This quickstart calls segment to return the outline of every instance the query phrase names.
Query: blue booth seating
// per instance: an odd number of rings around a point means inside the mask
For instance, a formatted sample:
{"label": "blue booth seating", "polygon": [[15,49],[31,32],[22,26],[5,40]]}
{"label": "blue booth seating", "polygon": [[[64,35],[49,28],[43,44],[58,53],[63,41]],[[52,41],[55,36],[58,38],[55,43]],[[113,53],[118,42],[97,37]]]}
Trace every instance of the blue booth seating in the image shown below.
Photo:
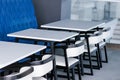
{"label": "blue booth seating", "polygon": [[38,25],[37,24],[36,17],[34,12],[34,8],[32,2],[32,0],[0,0],[0,40],[10,41],[14,41],[14,38],[7,37],[7,34],[10,33],[22,30],[29,28],[37,28]]}
{"label": "blue booth seating", "polygon": [[[34,8],[33,5],[32,0],[0,0],[0,40],[3,41],[13,41],[16,39],[14,38],[7,37],[7,34],[10,33],[26,29],[31,28],[36,28],[38,27],[35,14],[34,12]],[[30,59],[24,59],[18,62],[20,62],[20,63],[28,60]],[[30,41],[26,41],[22,40],[21,42],[30,43]],[[4,70],[0,70],[0,72],[2,71]]]}

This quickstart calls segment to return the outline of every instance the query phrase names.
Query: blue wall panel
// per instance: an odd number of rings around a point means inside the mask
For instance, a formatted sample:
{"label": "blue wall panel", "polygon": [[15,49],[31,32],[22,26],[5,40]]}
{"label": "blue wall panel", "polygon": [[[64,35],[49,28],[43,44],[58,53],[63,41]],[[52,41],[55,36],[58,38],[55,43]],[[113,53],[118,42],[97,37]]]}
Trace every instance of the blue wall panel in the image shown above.
{"label": "blue wall panel", "polygon": [[37,24],[36,17],[34,12],[33,3],[32,5],[32,0],[0,0],[0,40],[4,40],[11,41],[14,39],[12,38],[7,37],[7,34],[10,33],[22,30],[29,28],[37,28]]}

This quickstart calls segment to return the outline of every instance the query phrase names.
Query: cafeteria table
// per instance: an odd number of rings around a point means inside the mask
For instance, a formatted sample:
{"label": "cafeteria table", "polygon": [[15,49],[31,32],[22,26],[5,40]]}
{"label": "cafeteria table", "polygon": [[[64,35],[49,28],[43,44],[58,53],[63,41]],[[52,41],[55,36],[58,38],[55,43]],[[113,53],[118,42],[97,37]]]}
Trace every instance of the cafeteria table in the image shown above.
{"label": "cafeteria table", "polygon": [[90,73],[86,73],[84,74],[93,75],[93,71],[92,67],[93,69],[91,61],[91,56],[90,51],[88,38],[89,36],[87,34],[89,31],[100,26],[102,26],[106,23],[103,21],[97,21],[99,22],[95,21],[85,21],[75,20],[71,20],[65,19],[67,20],[62,20],[50,23],[42,25],[41,26],[40,28],[52,29],[56,30],[54,29],[59,30],[61,30],[77,32],[80,34],[80,33],[84,33],[85,35],[85,39],[87,44],[87,48],[89,56],[90,62],[89,60],[90,66]]}
{"label": "cafeteria table", "polygon": [[[28,29],[16,32],[8,34],[6,35],[10,37],[15,37],[17,39],[28,39],[38,41],[50,42],[51,46],[52,54],[54,55],[55,54],[54,49],[54,43],[57,42],[61,42],[66,41],[71,38],[76,36],[79,35],[78,33],[74,32],[58,31],[50,30],[39,29],[35,29],[29,28],[31,29]],[[54,68],[55,80],[57,80],[56,66],[55,59],[54,61]]]}
{"label": "cafeteria table", "polygon": [[8,66],[9,68],[9,64],[10,65],[14,63],[27,57],[32,55],[45,49],[46,47],[47,46],[39,45],[25,44],[21,43],[9,42],[4,41],[0,41],[0,69],[3,69]]}

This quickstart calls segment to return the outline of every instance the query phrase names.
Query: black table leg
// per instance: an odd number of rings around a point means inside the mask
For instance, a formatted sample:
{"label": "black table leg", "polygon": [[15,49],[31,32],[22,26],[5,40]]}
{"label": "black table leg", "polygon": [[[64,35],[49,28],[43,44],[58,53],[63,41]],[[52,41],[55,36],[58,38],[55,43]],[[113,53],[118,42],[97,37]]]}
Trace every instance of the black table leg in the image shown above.
{"label": "black table leg", "polygon": [[90,49],[89,42],[87,34],[86,33],[86,38],[85,36],[87,46],[88,54],[90,67],[90,73],[83,73],[89,75],[93,75],[93,70],[91,57]]}
{"label": "black table leg", "polygon": [[102,58],[100,48],[98,43],[97,45],[98,52],[99,56],[100,66],[102,69]]}
{"label": "black table leg", "polygon": [[[53,62],[53,70],[54,80],[57,80],[57,76],[56,63],[56,59],[54,59]],[[51,51],[54,56],[55,54],[54,42],[51,42]]]}

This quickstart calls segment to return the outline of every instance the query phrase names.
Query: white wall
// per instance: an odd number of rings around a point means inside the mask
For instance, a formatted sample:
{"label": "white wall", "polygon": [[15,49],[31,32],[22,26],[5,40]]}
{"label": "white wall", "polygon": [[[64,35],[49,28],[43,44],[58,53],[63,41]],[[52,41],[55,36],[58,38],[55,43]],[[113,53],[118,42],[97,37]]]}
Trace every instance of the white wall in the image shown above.
{"label": "white wall", "polygon": [[71,7],[71,0],[62,0],[61,9],[61,19],[70,19]]}
{"label": "white wall", "polygon": [[[88,20],[89,22],[92,18],[92,9],[94,6],[94,4],[90,2],[77,0],[72,0],[71,4],[72,2],[71,7],[71,19],[84,20]],[[89,15],[88,13],[89,11]]]}
{"label": "white wall", "polygon": [[[71,13],[71,19],[86,20],[90,20],[88,21],[93,20],[100,20],[104,19],[104,8],[106,4],[106,2],[101,1],[103,2],[95,2],[97,3],[93,2],[88,2],[84,1],[83,3],[83,0],[72,0]],[[111,3],[110,6],[111,10],[110,8],[110,17],[113,18],[120,18],[120,8],[119,10],[120,6],[120,3]],[[95,4],[97,9],[95,10],[94,8]]]}
{"label": "white wall", "polygon": [[116,13],[116,17],[119,18],[120,18],[120,3],[115,3],[117,4]]}

